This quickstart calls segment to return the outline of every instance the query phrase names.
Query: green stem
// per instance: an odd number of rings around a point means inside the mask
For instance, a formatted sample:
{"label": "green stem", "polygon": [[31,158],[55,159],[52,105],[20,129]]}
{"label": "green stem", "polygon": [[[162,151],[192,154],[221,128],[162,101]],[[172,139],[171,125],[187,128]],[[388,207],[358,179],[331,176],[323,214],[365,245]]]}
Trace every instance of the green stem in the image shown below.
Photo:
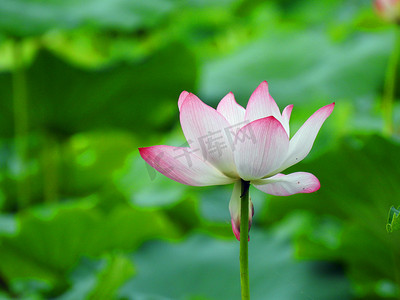
{"label": "green stem", "polygon": [[384,131],[387,135],[393,135],[393,109],[395,97],[396,87],[397,72],[399,63],[400,43],[400,30],[399,26],[396,26],[395,31],[395,41],[394,45],[388,64],[385,81],[383,97],[382,101],[382,105],[384,120],[385,124]]}
{"label": "green stem", "polygon": [[241,286],[241,290],[242,300],[249,300],[250,298],[249,280],[248,257],[248,245],[249,215],[249,191],[250,183],[247,181],[241,180],[241,199],[240,232],[240,270]]}
{"label": "green stem", "polygon": [[58,198],[58,181],[59,155],[59,147],[56,139],[50,134],[44,133],[43,139],[42,156],[43,184],[44,198],[45,202],[50,203],[56,202]]}
{"label": "green stem", "polygon": [[15,41],[13,45],[13,74],[12,78],[13,88],[14,125],[15,137],[15,145],[19,168],[18,167],[17,182],[17,187],[18,203],[20,207],[23,207],[29,203],[30,199],[30,188],[27,175],[28,139],[28,124],[27,93],[25,73],[22,56],[23,57],[22,45],[19,41]]}

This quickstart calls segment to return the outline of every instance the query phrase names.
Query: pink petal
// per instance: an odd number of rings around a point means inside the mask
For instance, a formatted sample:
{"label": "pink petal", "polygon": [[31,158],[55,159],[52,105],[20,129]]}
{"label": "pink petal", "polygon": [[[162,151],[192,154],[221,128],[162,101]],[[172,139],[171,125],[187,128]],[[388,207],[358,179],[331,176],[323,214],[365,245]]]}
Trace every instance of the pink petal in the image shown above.
{"label": "pink petal", "polygon": [[245,117],[246,121],[251,122],[255,120],[271,116],[275,117],[277,120],[281,121],[281,116],[279,108],[276,103],[270,95],[268,89],[268,83],[264,80],[256,89],[251,96],[247,105]]}
{"label": "pink petal", "polygon": [[290,105],[286,106],[282,113],[282,122],[281,120],[282,125],[285,129],[289,137],[290,137],[290,130],[289,123],[291,114],[293,107],[293,105]]}
{"label": "pink petal", "polygon": [[[241,181],[236,181],[234,185],[234,187],[231,198],[229,204],[229,209],[231,217],[231,220],[232,230],[236,238],[240,241],[240,233],[241,211]],[[249,232],[252,223],[252,219],[254,214],[254,207],[252,202],[250,198],[249,200]],[[249,239],[250,241],[250,236]]]}
{"label": "pink petal", "polygon": [[229,92],[219,103],[217,109],[218,112],[226,118],[231,125],[238,125],[238,129],[244,125],[245,115],[245,110],[242,106],[237,103],[232,92]]}
{"label": "pink petal", "polygon": [[321,108],[314,113],[302,126],[296,133],[290,141],[287,157],[282,165],[278,170],[283,170],[301,161],[307,156],[311,149],[315,139],[322,125],[329,115],[332,113],[335,103],[332,103]]}
{"label": "pink petal", "polygon": [[239,225],[236,224],[234,220],[235,219],[231,219],[231,222],[232,230],[237,240],[240,241],[240,222]]}
{"label": "pink petal", "polygon": [[184,184],[194,186],[204,186],[225,184],[232,183],[234,180],[224,175],[214,167],[195,154],[190,148],[160,145],[151,147],[139,148],[140,154],[145,161],[158,171],[171,179]]}
{"label": "pink petal", "polygon": [[378,14],[379,15],[383,18],[389,21],[395,21],[398,17],[399,13],[399,0],[375,0],[374,2],[374,6]]}
{"label": "pink petal", "polygon": [[178,106],[179,110],[180,110],[183,103],[186,98],[189,94],[189,92],[185,91],[181,92],[181,93],[178,100]]}
{"label": "pink petal", "polygon": [[279,196],[287,196],[299,193],[311,193],[317,191],[320,187],[320,182],[313,174],[304,172],[297,172],[286,175],[282,174],[278,174],[272,177],[265,179],[257,180],[252,183],[256,188],[268,194]]}
{"label": "pink petal", "polygon": [[223,173],[229,176],[237,178],[237,174],[233,156],[233,146],[234,136],[231,132],[231,125],[221,114],[211,107],[205,104],[193,94],[189,94],[185,99],[181,107],[180,118],[182,129],[187,140],[192,149],[199,151],[197,153]]}
{"label": "pink petal", "polygon": [[241,178],[245,180],[252,180],[261,178],[268,175],[279,167],[287,155],[289,144],[289,139],[287,134],[280,122],[273,117],[268,117],[254,121],[240,129],[236,136],[235,145],[235,151],[234,151],[236,167]]}

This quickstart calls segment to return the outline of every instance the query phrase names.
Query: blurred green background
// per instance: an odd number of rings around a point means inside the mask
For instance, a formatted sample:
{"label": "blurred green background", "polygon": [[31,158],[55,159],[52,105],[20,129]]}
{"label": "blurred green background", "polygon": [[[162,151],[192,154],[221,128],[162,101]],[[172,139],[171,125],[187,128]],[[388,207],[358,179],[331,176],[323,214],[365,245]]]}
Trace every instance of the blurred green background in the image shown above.
{"label": "blurred green background", "polygon": [[163,300],[240,299],[238,244],[232,233],[228,207],[232,186],[190,187],[176,183],[153,170],[140,158],[137,148],[160,144],[180,146],[185,142],[179,123],[177,100],[182,89],[192,92],[214,107],[225,94],[233,90],[238,102],[245,106],[250,95],[262,80],[268,80],[271,93],[281,108],[294,103],[291,125],[292,133],[319,107],[335,101],[335,110],[322,128],[311,153],[304,161],[286,171],[310,171],[321,180],[321,189],[313,194],[273,197],[251,189],[255,212],[250,245],[250,280],[253,299],[301,300],[310,299],[398,299],[400,295],[400,232],[388,234],[385,229],[389,206],[400,204],[400,106],[394,103],[394,133],[384,134],[382,99],[388,63],[396,41],[396,26],[379,20],[369,0],[279,1],[235,0],[69,0],[0,0],[0,299],[104,299]]}

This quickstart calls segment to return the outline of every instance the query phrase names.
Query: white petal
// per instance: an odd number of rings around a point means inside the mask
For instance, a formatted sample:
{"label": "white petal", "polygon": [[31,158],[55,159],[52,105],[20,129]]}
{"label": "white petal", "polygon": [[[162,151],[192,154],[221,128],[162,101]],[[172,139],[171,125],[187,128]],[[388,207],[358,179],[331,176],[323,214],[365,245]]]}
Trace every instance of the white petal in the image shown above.
{"label": "white petal", "polygon": [[245,110],[242,106],[237,103],[232,92],[229,92],[219,103],[217,109],[218,112],[226,118],[231,125],[237,125],[238,129],[244,125],[245,111]]}
{"label": "white petal", "polygon": [[287,157],[279,169],[279,171],[283,170],[301,161],[307,156],[311,149],[317,135],[322,125],[327,118],[332,112],[334,107],[334,102],[317,110],[302,126],[296,133],[290,141]]}
{"label": "white petal", "polygon": [[203,186],[218,185],[231,183],[235,180],[227,177],[210,164],[195,154],[190,148],[161,145],[143,148],[139,148],[140,154],[145,161],[158,171],[171,179],[184,184],[194,186]]}
{"label": "white petal", "polygon": [[268,194],[279,196],[286,196],[295,194],[300,193],[309,193],[317,191],[320,187],[320,182],[313,174],[304,172],[297,172],[286,175],[282,174],[278,174],[272,177],[266,179],[256,180],[251,183],[258,189]]}
{"label": "white petal", "polygon": [[239,176],[245,180],[252,180],[261,178],[268,175],[279,167],[282,163],[287,154],[289,143],[289,139],[287,133],[278,120],[271,116],[266,118],[256,120],[240,129],[236,136],[234,153],[236,166]]}
{"label": "white petal", "polygon": [[290,128],[289,123],[291,114],[293,107],[293,105],[289,105],[283,110],[282,115],[282,122],[281,120],[282,125],[285,129],[289,137],[290,137]]}
{"label": "white petal", "polygon": [[[234,223],[236,227],[236,230],[239,231],[240,225],[240,218],[241,198],[240,200],[241,192],[241,181],[239,180],[234,183],[234,187],[233,190],[229,204],[229,209],[231,217],[231,219]],[[234,227],[233,230],[236,236],[235,230],[235,228]]]}
{"label": "white petal", "polygon": [[255,120],[271,116],[275,117],[279,122],[282,119],[279,108],[274,100],[270,95],[268,89],[268,83],[264,80],[256,89],[251,96],[247,105],[245,117],[246,121],[251,122]]}
{"label": "white petal", "polygon": [[226,175],[237,178],[237,174],[233,156],[233,144],[234,138],[230,131],[230,124],[221,114],[211,107],[205,104],[193,94],[188,94],[181,107],[180,114],[180,120],[183,132],[191,148],[199,151],[205,160],[209,162]]}

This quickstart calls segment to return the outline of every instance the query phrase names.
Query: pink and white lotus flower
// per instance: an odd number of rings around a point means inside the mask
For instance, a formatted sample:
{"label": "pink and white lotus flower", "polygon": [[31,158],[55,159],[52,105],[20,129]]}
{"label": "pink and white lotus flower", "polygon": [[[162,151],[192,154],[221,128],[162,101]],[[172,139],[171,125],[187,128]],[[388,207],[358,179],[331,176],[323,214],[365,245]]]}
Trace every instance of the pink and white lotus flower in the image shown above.
{"label": "pink and white lotus flower", "polygon": [[383,18],[385,20],[391,22],[399,22],[400,20],[400,0],[375,0],[374,3],[375,8],[379,16]]}
{"label": "pink and white lotus flower", "polygon": [[[235,183],[229,205],[232,227],[235,236],[239,240],[241,194],[241,179],[248,181],[258,189],[268,194],[282,196],[286,196],[299,193],[310,193],[320,189],[320,182],[313,174],[304,172],[297,172],[285,175],[280,172],[299,162],[307,156],[322,125],[334,108],[334,103],[325,106],[316,111],[302,126],[290,140],[289,121],[293,105],[287,106],[281,114],[277,105],[269,93],[268,84],[264,80],[251,95],[246,110],[235,101],[234,95],[230,92],[221,100],[216,110],[207,105],[194,95],[185,91],[181,93],[178,101],[181,127],[190,147],[177,147],[162,145],[142,148],[138,149],[143,159],[154,168],[171,179],[184,184],[194,186],[205,186],[229,184]],[[250,214],[249,219],[250,225],[254,213],[253,206],[250,200]]]}

